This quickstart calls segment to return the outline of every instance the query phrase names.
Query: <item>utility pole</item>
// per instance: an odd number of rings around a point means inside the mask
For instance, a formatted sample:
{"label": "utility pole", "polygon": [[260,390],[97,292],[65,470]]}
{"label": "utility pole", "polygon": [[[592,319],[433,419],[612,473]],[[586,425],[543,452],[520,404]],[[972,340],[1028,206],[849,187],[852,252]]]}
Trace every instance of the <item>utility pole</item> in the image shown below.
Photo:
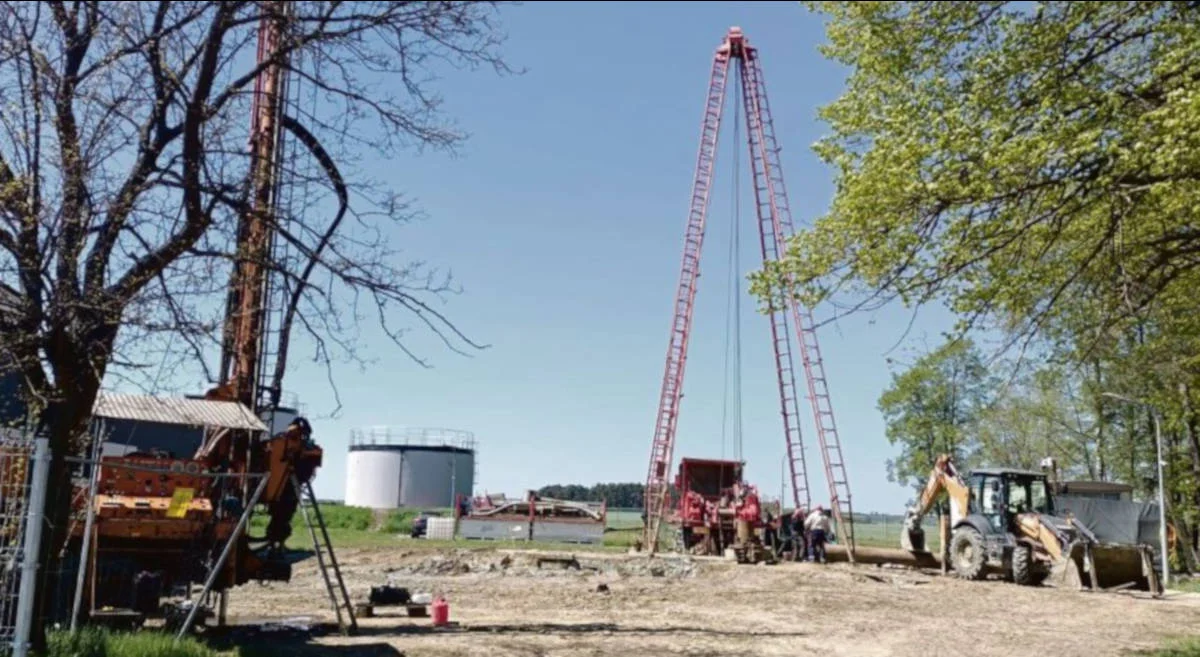
{"label": "utility pole", "polygon": [[1164,461],[1162,447],[1161,422],[1157,408],[1145,401],[1126,397],[1110,392],[1102,392],[1102,396],[1145,407],[1150,411],[1155,427],[1156,457],[1157,465],[1157,492],[1159,512],[1160,532],[1160,554],[1163,583],[1164,590],[1169,583],[1169,569],[1166,522],[1165,505]]}

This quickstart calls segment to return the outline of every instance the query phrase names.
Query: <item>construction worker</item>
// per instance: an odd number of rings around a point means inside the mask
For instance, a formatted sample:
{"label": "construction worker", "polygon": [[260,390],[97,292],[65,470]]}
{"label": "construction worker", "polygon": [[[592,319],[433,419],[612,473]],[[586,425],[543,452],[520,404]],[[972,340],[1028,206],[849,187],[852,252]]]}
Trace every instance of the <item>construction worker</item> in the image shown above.
{"label": "construction worker", "polygon": [[794,511],[791,517],[791,525],[794,555],[794,560],[799,561],[806,560],[808,555],[807,548],[808,543],[805,528],[805,520],[806,516],[805,511],[802,507],[798,507]]}
{"label": "construction worker", "polygon": [[777,523],[773,514],[769,510],[765,514],[764,543],[773,554],[775,552],[780,540],[780,534],[779,530],[782,523]]}
{"label": "construction worker", "polygon": [[805,521],[804,526],[809,535],[809,543],[811,547],[813,561],[818,561],[822,564],[826,563],[825,544],[831,525],[829,517],[825,514],[822,506],[818,505],[809,515]]}

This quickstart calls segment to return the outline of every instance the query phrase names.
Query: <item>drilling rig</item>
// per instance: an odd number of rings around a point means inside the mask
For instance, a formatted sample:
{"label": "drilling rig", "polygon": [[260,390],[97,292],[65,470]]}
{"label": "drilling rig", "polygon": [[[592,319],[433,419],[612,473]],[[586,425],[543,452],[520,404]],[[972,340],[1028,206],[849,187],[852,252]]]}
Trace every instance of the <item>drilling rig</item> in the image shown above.
{"label": "drilling rig", "polygon": [[[665,367],[645,489],[645,545],[651,554],[657,549],[661,524],[667,516],[672,461],[702,248],[728,80],[732,72],[740,79],[733,89],[740,96],[749,150],[761,254],[764,262],[778,260],[785,250],[785,241],[794,230],[758,49],[751,45],[740,28],[732,26],[714,54],[683,249],[681,272],[676,292]],[[792,340],[795,331],[830,496],[830,504],[840,537],[853,562],[854,542],[849,484],[812,312],[795,299],[790,285],[784,285],[782,307],[773,307],[769,317],[794,507],[809,507],[810,495],[800,424],[800,414]]]}
{"label": "drilling rig", "polygon": [[[77,519],[86,514],[87,522],[74,522],[66,552],[79,555],[79,575],[71,617],[73,625],[79,617],[83,590],[90,591],[89,620],[100,623],[112,609],[143,618],[163,617],[179,626],[180,635],[189,630],[215,595],[222,621],[229,589],[251,581],[289,581],[292,564],[302,557],[284,548],[295,512],[301,507],[310,528],[316,555],[338,621],[344,631],[356,629],[356,621],[310,484],[324,452],[313,440],[309,422],[296,416],[283,431],[271,436],[269,420],[265,430],[207,428],[202,445],[191,458],[183,459],[144,454],[101,458],[88,490],[77,491]],[[273,279],[270,266],[280,185],[279,164],[285,131],[281,130],[289,64],[278,56],[291,11],[291,2],[260,2],[263,15],[259,26],[257,62],[262,69],[255,82],[250,133],[250,201],[239,218],[235,261],[227,300],[219,383],[204,396],[209,402],[239,407],[256,418],[271,417],[279,399],[279,373],[268,383],[269,331]],[[259,505],[265,506],[270,520],[263,537],[249,536],[249,519]],[[164,600],[184,594],[191,599],[184,605],[164,604]],[[191,598],[192,586],[203,583],[199,597]]]}

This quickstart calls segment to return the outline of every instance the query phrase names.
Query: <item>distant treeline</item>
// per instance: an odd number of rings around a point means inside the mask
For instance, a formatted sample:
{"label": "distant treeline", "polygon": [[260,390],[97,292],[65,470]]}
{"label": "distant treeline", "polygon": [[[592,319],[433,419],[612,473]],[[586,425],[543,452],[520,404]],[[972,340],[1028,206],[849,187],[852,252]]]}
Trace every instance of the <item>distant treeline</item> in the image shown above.
{"label": "distant treeline", "polygon": [[536,490],[539,496],[570,501],[596,501],[605,500],[610,508],[638,508],[643,507],[644,483],[610,483],[608,484],[597,484],[589,487],[575,484],[569,485],[549,485]]}

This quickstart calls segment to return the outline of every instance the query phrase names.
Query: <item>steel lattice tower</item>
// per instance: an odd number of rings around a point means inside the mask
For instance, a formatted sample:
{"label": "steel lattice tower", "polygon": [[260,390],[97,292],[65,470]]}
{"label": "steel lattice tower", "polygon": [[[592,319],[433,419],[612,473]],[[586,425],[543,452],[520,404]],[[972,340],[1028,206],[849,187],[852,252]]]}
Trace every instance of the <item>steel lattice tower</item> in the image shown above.
{"label": "steel lattice tower", "polygon": [[[668,504],[669,482],[698,277],[701,253],[731,61],[735,62],[742,92],[761,249],[763,261],[778,260],[794,230],[759,54],[748,42],[739,27],[732,27],[715,53],[702,123],[700,143],[668,348],[645,491],[646,519],[645,544],[650,553],[656,552],[659,532]],[[798,397],[792,346],[793,329],[796,335],[830,494],[831,507],[840,537],[853,561],[854,542],[849,485],[812,314],[794,298],[791,285],[785,285],[782,308],[772,309],[770,321],[785,438],[795,507],[809,506],[810,498],[800,425]]]}

